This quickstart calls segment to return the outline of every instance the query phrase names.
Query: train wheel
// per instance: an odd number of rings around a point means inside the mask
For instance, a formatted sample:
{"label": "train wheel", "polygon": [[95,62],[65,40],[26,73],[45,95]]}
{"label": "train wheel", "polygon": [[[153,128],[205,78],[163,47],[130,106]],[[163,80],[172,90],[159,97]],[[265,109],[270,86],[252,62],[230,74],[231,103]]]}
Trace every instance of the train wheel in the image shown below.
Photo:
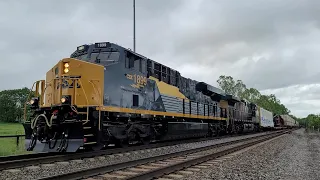
{"label": "train wheel", "polygon": [[141,138],[141,143],[145,145],[149,145],[151,143],[151,139],[150,136],[148,136],[144,138]]}
{"label": "train wheel", "polygon": [[100,143],[98,143],[98,144],[91,147],[93,151],[97,151],[101,150],[105,148],[105,145]]}
{"label": "train wheel", "polygon": [[125,148],[129,147],[129,143],[128,142],[126,139],[121,139],[123,140],[118,140],[118,143],[117,141],[116,146],[123,148]]}
{"label": "train wheel", "polygon": [[240,133],[239,126],[237,125],[235,125],[235,133],[238,134]]}

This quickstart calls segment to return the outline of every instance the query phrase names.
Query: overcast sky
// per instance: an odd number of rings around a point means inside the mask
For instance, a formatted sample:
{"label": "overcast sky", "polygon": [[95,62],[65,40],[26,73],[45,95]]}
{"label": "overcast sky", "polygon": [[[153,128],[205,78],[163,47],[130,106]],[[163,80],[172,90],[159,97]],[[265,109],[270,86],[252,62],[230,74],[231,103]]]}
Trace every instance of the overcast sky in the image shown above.
{"label": "overcast sky", "polygon": [[[254,87],[264,93],[274,93],[296,116],[301,117],[311,113],[320,113],[320,33],[319,29],[320,1],[316,0],[222,0],[136,0],[136,24],[137,52],[180,71],[184,76],[215,85],[219,75],[230,75],[237,79],[241,79],[249,87]],[[46,72],[61,58],[68,57],[80,44],[108,41],[113,42],[128,48],[133,48],[132,17],[132,0],[93,0],[89,1],[79,0],[18,0],[12,1],[0,0],[0,50],[1,54],[0,77],[0,90],[12,88],[30,87],[34,81],[44,77]]]}

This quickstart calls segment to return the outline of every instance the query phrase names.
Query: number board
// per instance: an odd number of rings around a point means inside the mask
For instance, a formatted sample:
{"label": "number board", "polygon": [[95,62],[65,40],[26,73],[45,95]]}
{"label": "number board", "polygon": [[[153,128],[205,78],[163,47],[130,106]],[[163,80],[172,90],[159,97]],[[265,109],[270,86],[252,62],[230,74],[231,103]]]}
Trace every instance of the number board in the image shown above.
{"label": "number board", "polygon": [[[62,89],[70,88],[74,88],[74,81],[76,80],[68,79],[63,79],[61,85],[59,81],[57,84],[57,88],[58,90],[61,86]],[[76,86],[76,88],[81,88],[81,87],[77,81]]]}

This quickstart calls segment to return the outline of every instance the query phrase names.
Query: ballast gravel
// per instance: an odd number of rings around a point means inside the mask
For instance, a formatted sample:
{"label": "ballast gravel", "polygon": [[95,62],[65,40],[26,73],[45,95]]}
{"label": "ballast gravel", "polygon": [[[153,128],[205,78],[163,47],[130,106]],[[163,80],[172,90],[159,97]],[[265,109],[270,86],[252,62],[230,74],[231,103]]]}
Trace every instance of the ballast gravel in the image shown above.
{"label": "ballast gravel", "polygon": [[213,179],[222,180],[246,180],[250,179],[255,180],[263,179],[270,180],[278,179],[285,180],[316,180],[320,179],[320,134],[306,134],[304,129],[298,129],[290,134],[253,148],[237,155],[229,159],[225,159],[221,163],[214,165],[207,169],[203,169],[200,171],[181,179],[190,180],[198,179],[205,180]]}
{"label": "ballast gravel", "polygon": [[81,170],[94,168],[96,167],[110,165],[144,158],[162,155],[196,148],[212,145],[235,140],[242,139],[250,137],[255,137],[264,134],[269,134],[267,133],[261,133],[257,134],[247,135],[242,136],[225,138],[191,143],[181,144],[170,146],[145,150],[141,150],[125,153],[110,155],[102,156],[80,160],[74,160],[63,162],[59,162],[48,164],[39,164],[39,165],[20,168],[10,170],[6,170],[0,171],[0,180],[18,180],[25,179],[23,180],[36,179],[40,179],[46,177],[53,176],[61,174],[73,172]]}

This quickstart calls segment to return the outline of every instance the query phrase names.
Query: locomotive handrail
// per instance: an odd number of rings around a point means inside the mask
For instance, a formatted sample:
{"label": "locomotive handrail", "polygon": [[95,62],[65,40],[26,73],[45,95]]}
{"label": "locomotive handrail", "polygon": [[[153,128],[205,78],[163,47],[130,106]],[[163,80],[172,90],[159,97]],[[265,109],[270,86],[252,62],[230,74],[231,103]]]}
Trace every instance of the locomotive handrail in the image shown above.
{"label": "locomotive handrail", "polygon": [[[102,100],[100,99],[102,99],[102,95],[101,94],[98,90],[95,85],[92,81],[93,80],[89,80],[89,82],[93,87],[96,92],[99,92],[97,93],[99,97],[98,99]],[[99,107],[98,113],[99,111],[99,116],[98,120],[99,126],[98,124],[98,129],[101,130],[101,110]],[[100,102],[97,102],[98,106],[100,107],[101,106]]]}
{"label": "locomotive handrail", "polygon": [[34,82],[27,97],[26,101],[24,105],[24,121],[26,121],[26,112],[27,104],[29,101],[30,96],[32,92],[32,90],[36,82]]}
{"label": "locomotive handrail", "polygon": [[[80,78],[76,78],[76,81],[79,81],[80,85],[82,88],[81,88],[84,94],[86,100],[87,106],[87,116],[86,121],[82,124],[84,125],[89,122],[89,105],[88,107],[89,103],[89,102],[85,91],[82,83]],[[77,88],[74,88],[74,90],[75,92]]]}
{"label": "locomotive handrail", "polygon": [[26,101],[24,105],[24,121],[26,121],[27,107],[28,102],[30,101],[30,97],[33,91],[32,91],[35,85],[36,85],[36,88],[35,93],[36,91],[35,97],[38,97],[39,95],[39,84],[41,81],[41,87],[40,102],[42,102],[44,98],[43,97],[44,91],[43,93],[44,89],[44,84],[45,80],[37,80],[39,81],[35,81],[32,86],[28,95]]}
{"label": "locomotive handrail", "polygon": [[[87,117],[84,123],[83,124],[83,125],[89,122],[89,103],[87,95],[85,91],[85,87],[84,89],[83,84],[80,77],[76,76],[72,77],[68,77],[63,76],[59,77],[60,82],[61,81],[65,79],[72,79],[75,85],[79,82],[80,87],[83,87],[81,88],[85,97],[87,110],[86,115],[87,113]],[[74,99],[74,103],[73,104],[77,103],[76,102],[76,94],[77,88],[73,88]],[[61,98],[62,94],[62,88],[60,88],[60,93],[59,95]],[[55,81],[57,79],[56,77]],[[61,82],[60,83],[61,85]]]}

